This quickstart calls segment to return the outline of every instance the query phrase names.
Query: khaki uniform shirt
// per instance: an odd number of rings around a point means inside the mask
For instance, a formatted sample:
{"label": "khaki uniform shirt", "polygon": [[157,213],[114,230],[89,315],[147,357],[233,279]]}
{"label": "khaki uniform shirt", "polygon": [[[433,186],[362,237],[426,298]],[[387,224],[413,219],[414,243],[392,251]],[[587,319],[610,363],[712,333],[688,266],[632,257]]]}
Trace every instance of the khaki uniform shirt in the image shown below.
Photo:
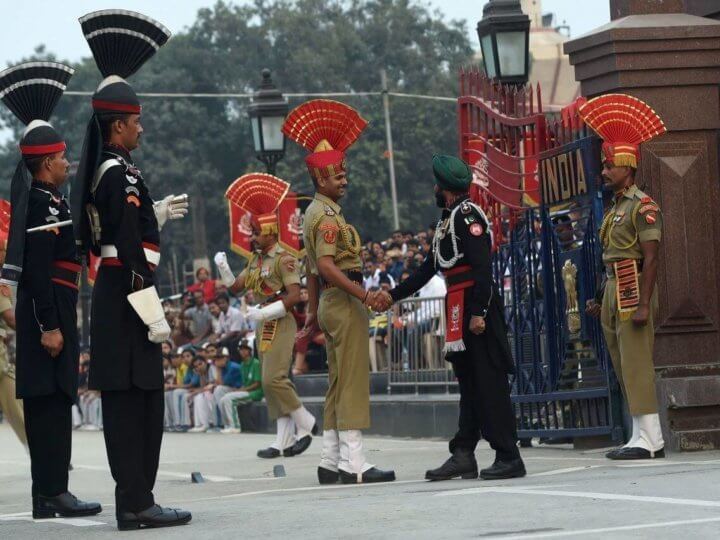
{"label": "khaki uniform shirt", "polygon": [[245,278],[245,286],[254,292],[258,302],[262,303],[289,285],[300,284],[299,265],[296,259],[277,244],[264,254],[254,253],[245,269],[241,272],[241,276]]}
{"label": "khaki uniform shirt", "polygon": [[650,241],[661,241],[662,215],[659,207],[653,199],[640,190],[636,185],[632,185],[622,194],[614,198],[612,205],[605,215],[601,229],[600,236],[603,248],[603,263],[607,265],[625,259],[633,259],[642,260],[643,256],[640,243]]}
{"label": "khaki uniform shirt", "polygon": [[341,270],[359,270],[362,266],[360,255],[361,244],[359,236],[355,228],[346,222],[340,206],[329,198],[317,193],[313,201],[306,210],[304,222],[304,243],[307,254],[308,271],[314,275],[319,275],[317,264],[318,258],[326,256],[332,256],[337,267]]}

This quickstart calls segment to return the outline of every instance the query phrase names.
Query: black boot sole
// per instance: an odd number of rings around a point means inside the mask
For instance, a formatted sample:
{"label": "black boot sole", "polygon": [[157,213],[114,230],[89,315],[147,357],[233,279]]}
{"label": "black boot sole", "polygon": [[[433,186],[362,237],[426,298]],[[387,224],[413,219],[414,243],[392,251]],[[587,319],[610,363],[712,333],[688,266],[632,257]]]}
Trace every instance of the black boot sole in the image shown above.
{"label": "black boot sole", "polygon": [[88,510],[73,512],[68,512],[56,510],[32,510],[33,519],[52,519],[58,517],[67,518],[80,517],[84,517],[96,515],[102,513],[102,508],[94,510]]}
{"label": "black boot sole", "polygon": [[460,473],[452,475],[440,476],[434,476],[426,472],[425,479],[429,481],[442,481],[451,480],[456,478],[467,479],[476,479],[478,476],[478,470],[471,472]]}
{"label": "black boot sole", "polygon": [[479,476],[483,480],[499,480],[517,478],[525,477],[527,473],[525,469],[520,471],[515,471],[510,473],[504,474],[489,474],[481,472]]}
{"label": "black boot sole", "polygon": [[386,477],[379,477],[367,479],[363,479],[361,483],[357,481],[357,475],[355,474],[346,473],[340,470],[339,476],[342,484],[354,484],[385,483],[392,482],[396,480],[395,474],[389,475]]}
{"label": "black boot sole", "polygon": [[339,473],[330,470],[323,467],[318,467],[318,478],[319,484],[324,485],[328,485],[337,484],[339,480]]}
{"label": "black boot sole", "polygon": [[184,519],[162,524],[139,521],[118,521],[117,524],[118,530],[122,531],[133,530],[137,530],[145,528],[163,528],[184,525],[190,522],[193,516],[189,516]]}

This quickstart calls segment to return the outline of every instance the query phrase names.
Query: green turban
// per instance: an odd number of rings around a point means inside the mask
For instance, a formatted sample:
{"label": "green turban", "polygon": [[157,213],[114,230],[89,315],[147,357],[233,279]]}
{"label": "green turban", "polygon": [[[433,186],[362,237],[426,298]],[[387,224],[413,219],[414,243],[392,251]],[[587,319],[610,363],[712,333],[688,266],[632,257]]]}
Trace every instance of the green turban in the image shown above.
{"label": "green turban", "polygon": [[442,189],[457,192],[465,192],[469,189],[472,179],[472,172],[469,166],[462,160],[453,156],[441,155],[434,155],[432,159],[433,173],[435,177],[437,185]]}

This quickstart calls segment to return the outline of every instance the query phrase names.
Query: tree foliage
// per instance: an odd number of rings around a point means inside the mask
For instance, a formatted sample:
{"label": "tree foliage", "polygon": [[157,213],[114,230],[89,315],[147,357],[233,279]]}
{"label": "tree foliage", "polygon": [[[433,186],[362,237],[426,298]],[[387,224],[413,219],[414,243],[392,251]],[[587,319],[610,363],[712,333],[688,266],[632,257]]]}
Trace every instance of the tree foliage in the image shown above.
{"label": "tree foliage", "polygon": [[[277,86],[285,93],[376,92],[380,90],[380,68],[387,71],[390,91],[447,96],[457,95],[457,69],[471,60],[472,51],[463,22],[443,21],[441,15],[415,0],[258,0],[252,5],[237,6],[220,0],[213,7],[199,10],[195,24],[173,38],[131,81],[137,92],[238,93],[252,92],[259,84],[261,69],[270,68]],[[228,184],[239,175],[264,168],[255,158],[244,99],[144,97],[142,121],[145,129],[141,147],[134,155],[156,199],[169,192],[188,192],[192,198],[203,198],[208,252],[228,248],[227,211],[223,193]],[[422,229],[437,215],[433,205],[430,158],[433,153],[455,153],[458,147],[456,109],[454,103],[391,97],[391,109],[401,228]],[[348,153],[350,191],[343,203],[347,219],[357,226],[363,238],[385,238],[391,228],[392,216],[382,100],[377,96],[340,98],[358,109],[371,125]],[[78,158],[90,109],[89,97],[65,96],[52,120],[68,141],[70,160]],[[194,252],[192,221],[169,224],[163,234],[163,254],[174,253],[180,262],[207,254]],[[290,181],[297,192],[313,192],[303,161],[305,151],[288,141],[286,158],[278,165],[277,175]],[[93,91],[101,77],[90,57],[74,65],[77,71],[67,90]],[[0,149],[0,193],[7,197],[12,171],[18,158],[15,139]],[[0,119],[20,133],[21,127],[3,107]],[[57,59],[40,47],[32,59]],[[308,98],[290,98],[291,107]]]}

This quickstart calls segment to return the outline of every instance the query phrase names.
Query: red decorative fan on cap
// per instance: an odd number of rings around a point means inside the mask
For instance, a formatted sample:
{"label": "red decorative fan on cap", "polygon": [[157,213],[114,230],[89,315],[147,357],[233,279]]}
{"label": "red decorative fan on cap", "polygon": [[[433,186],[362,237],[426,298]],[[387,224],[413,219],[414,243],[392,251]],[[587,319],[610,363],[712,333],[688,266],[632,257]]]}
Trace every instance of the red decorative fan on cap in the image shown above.
{"label": "red decorative fan on cap", "polygon": [[5,246],[7,242],[9,233],[11,213],[11,206],[9,201],[0,198],[0,246]]}
{"label": "red decorative fan on cap", "polygon": [[[312,152],[331,149],[343,152],[353,144],[366,127],[368,123],[355,109],[338,101],[321,99],[319,100],[312,100],[302,104],[291,111],[285,121],[282,130],[286,136]],[[324,141],[330,147],[318,148]]]}
{"label": "red decorative fan on cap", "polygon": [[580,104],[578,111],[584,122],[594,130],[604,141],[603,149],[606,159],[612,160],[616,166],[628,166],[637,167],[638,148],[640,144],[668,131],[663,122],[654,110],[641,100],[632,96],[624,94],[607,94]]}
{"label": "red decorative fan on cap", "polygon": [[289,190],[290,184],[275,176],[264,173],[249,173],[238,178],[227,189],[225,195],[230,202],[251,213],[258,222],[263,234],[277,233],[277,209]]}

